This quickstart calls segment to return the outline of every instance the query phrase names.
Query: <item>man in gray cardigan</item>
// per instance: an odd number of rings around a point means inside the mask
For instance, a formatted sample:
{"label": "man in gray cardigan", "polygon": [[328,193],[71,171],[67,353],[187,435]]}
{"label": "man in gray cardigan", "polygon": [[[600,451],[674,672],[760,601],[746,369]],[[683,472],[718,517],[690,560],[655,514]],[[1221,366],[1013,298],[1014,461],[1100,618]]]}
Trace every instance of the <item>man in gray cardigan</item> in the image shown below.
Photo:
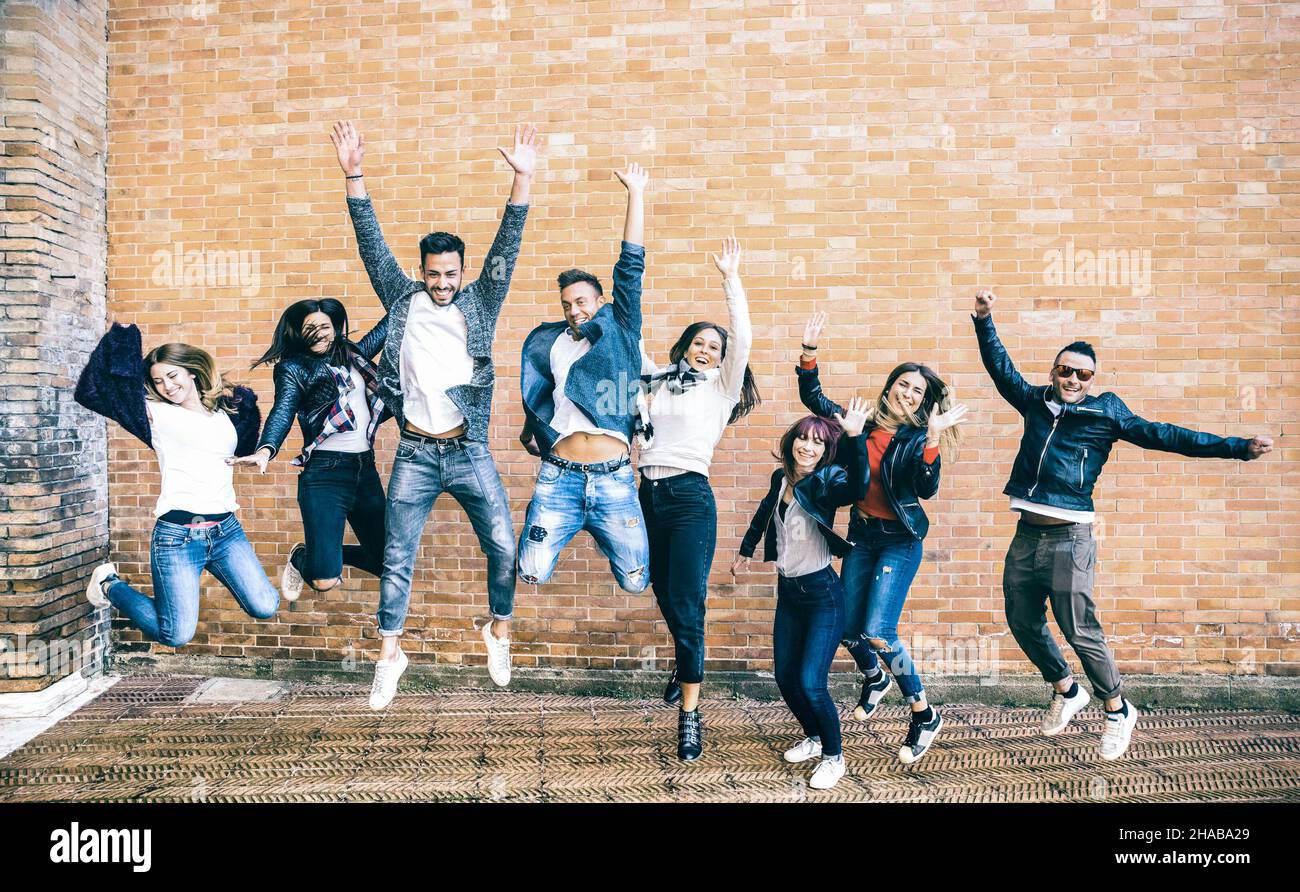
{"label": "man in gray cardigan", "polygon": [[508,499],[487,443],[494,377],[491,349],[497,319],[505,300],[520,246],[540,140],[533,126],[517,127],[513,151],[498,149],[514,171],[512,190],[497,233],[478,279],[462,287],[464,243],[450,232],[432,232],[420,241],[421,282],[407,277],[385,242],[365,188],[361,166],[365,141],[350,122],[338,122],[330,135],[346,178],[347,202],[362,259],[373,287],[389,316],[389,333],[378,368],[380,393],[402,430],[388,489],[384,562],[378,618],[382,644],[370,699],[372,709],[386,708],[409,661],[398,645],[408,610],[414,560],[427,518],[438,496],[446,491],[465,509],[488,561],[488,595],[493,621],[483,624],[490,676],[502,687],[510,680],[509,623],[513,611],[516,549]]}

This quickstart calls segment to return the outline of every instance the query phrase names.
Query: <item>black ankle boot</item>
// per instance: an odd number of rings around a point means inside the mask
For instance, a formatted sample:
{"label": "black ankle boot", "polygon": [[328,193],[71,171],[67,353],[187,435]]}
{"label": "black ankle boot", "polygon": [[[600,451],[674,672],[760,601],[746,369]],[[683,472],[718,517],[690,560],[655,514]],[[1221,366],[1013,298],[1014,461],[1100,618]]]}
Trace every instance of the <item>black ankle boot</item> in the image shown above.
{"label": "black ankle boot", "polygon": [[672,672],[669,680],[664,690],[663,697],[664,701],[670,705],[677,705],[681,702],[682,696],[682,689],[680,684],[677,680],[677,671],[675,667]]}
{"label": "black ankle boot", "polygon": [[702,752],[702,723],[698,706],[695,710],[689,712],[679,709],[678,748],[678,759],[689,762],[697,760]]}

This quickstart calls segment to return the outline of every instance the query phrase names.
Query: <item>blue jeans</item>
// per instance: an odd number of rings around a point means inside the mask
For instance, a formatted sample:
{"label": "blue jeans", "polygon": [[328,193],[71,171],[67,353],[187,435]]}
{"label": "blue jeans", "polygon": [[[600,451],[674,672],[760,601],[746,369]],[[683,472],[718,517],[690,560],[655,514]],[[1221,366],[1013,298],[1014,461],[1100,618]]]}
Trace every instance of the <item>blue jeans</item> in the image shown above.
{"label": "blue jeans", "polygon": [[828,674],[843,632],[844,616],[844,588],[834,571],[829,566],[819,571],[796,577],[778,577],[777,602],[773,633],[775,677],[783,697],[808,737],[819,737],[825,756],[839,756],[842,749],[838,711],[828,689]]}
{"label": "blue jeans", "polygon": [[[362,453],[346,453],[318,449],[314,452],[298,477],[297,494],[304,530],[305,549],[295,567],[309,583],[314,580],[339,578],[345,564],[377,576],[382,573],[385,538],[385,495],[375,467],[373,450]],[[344,521],[351,525],[360,545],[343,545]]]}
{"label": "blue jeans", "polygon": [[153,530],[150,549],[153,598],[145,596],[123,581],[114,582],[106,591],[109,601],[129,617],[147,637],[169,647],[182,647],[193,638],[198,622],[201,574],[205,568],[232,592],[242,609],[251,617],[264,620],[275,615],[279,604],[279,591],[270,581],[234,514],[216,526],[198,529],[158,520]]}
{"label": "blue jeans", "polygon": [[641,506],[648,530],[650,576],[656,599],[674,642],[677,679],[680,683],[701,683],[704,666],[705,606],[709,576],[716,543],[716,505],[708,478],[699,473],[690,472],[658,480],[642,479],[640,489]]}
{"label": "blue jeans", "polygon": [[[847,615],[844,644],[864,674],[873,674],[882,658],[887,669],[894,677],[906,702],[917,702],[925,697],[924,688],[910,654],[898,635],[898,622],[912,582],[921,563],[923,552],[922,542],[912,536],[900,522],[861,517],[855,509],[848,536],[855,543],[853,550],[844,558],[842,566]],[[887,646],[877,650],[867,639],[883,640]]]}
{"label": "blue jeans", "polygon": [[446,443],[436,443],[403,435],[399,442],[388,487],[385,524],[386,534],[378,616],[380,634],[388,637],[402,634],[408,610],[413,566],[426,522],[437,498],[446,491],[464,508],[487,560],[489,606],[494,619],[509,619],[513,613],[515,543],[508,498],[486,443],[463,439]]}
{"label": "blue jeans", "polygon": [[587,530],[609,562],[610,567],[621,588],[630,593],[641,593],[649,585],[649,544],[631,463],[624,463],[614,471],[605,470],[606,462],[562,468],[547,461],[542,461],[519,541],[519,578],[529,584],[544,584],[553,573],[561,551],[579,531]]}

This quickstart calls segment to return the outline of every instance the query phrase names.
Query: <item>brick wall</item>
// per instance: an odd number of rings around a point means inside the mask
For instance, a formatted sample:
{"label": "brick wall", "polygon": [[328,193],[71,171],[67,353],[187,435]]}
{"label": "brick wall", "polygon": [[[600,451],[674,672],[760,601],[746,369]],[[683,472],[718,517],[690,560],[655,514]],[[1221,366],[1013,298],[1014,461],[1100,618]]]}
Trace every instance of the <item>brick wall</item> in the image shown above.
{"label": "brick wall", "polygon": [[103,326],[107,251],[105,212],[106,85],[106,1],[67,3],[45,1],[0,3],[0,300],[0,605],[0,692],[37,691],[73,671],[97,672],[107,629],[106,616],[96,617],[82,596],[90,567],[104,559],[107,530],[107,464],[102,422],[76,407],[71,396],[76,377]]}
{"label": "brick wall", "polygon": [[[898,361],[930,362],[972,408],[964,453],[948,462],[903,628],[934,643],[998,645],[1003,671],[1030,672],[1006,631],[1000,596],[1001,561],[1015,522],[1001,493],[1021,428],[982,372],[968,315],[977,286],[997,290],[1000,332],[1029,379],[1043,382],[1056,349],[1078,336],[1098,345],[1102,371],[1097,389],[1116,389],[1138,414],[1224,434],[1272,433],[1280,449],[1259,464],[1187,459],[1119,446],[1100,484],[1100,610],[1126,672],[1293,674],[1300,668],[1300,552],[1285,528],[1296,514],[1300,453],[1289,441],[1297,414],[1296,207],[1297,5],[1144,3],[667,3],[112,3],[109,20],[111,310],[142,325],[147,347],[173,338],[199,343],[271,401],[270,373],[245,369],[265,347],[280,309],[304,295],[343,298],[359,325],[381,315],[356,254],[327,127],[350,116],[367,136],[367,182],[398,260],[414,268],[420,235],[451,228],[467,241],[471,266],[487,249],[510,183],[497,151],[517,121],[538,123],[549,142],[495,355],[499,373],[491,440],[520,524],[536,465],[517,445],[519,344],[536,322],[560,317],[554,275],[575,264],[607,274],[615,258],[625,196],[609,169],[635,159],[653,171],[647,209],[646,341],[659,356],[688,321],[725,316],[720,286],[706,254],[733,231],[743,243],[763,407],[725,436],[713,466],[721,526],[710,595],[708,654],[711,669],[768,669],[775,572],[766,565],[733,586],[725,571],[771,468],[770,448],[799,410],[792,368],[804,320],[815,305],[831,312],[823,375],[831,394],[875,393]],[[546,586],[517,593],[516,665],[638,668],[672,652],[651,595],[624,595],[584,535]],[[373,652],[377,581],[352,575],[340,589],[284,607],[275,621],[253,622],[213,583],[189,654],[336,660]],[[461,511],[447,498],[435,511],[418,559],[407,645],[417,661],[483,663],[473,620],[486,614],[484,561]],[[112,551],[127,574],[145,581],[157,476],[152,455],[115,429],[109,436]],[[273,576],[301,531],[288,459],[238,481],[244,523]],[[397,432],[388,425],[378,448],[386,480]],[[1109,250],[1100,282],[1087,264]],[[143,646],[124,625],[121,647]]]}

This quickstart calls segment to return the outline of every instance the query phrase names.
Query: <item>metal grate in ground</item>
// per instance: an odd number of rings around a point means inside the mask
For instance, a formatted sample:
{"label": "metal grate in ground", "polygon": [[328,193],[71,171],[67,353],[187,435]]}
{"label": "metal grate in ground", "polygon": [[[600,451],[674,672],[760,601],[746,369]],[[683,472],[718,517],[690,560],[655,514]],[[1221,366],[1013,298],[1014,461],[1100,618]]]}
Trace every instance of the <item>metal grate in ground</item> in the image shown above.
{"label": "metal grate in ground", "polygon": [[850,771],[834,790],[820,793],[805,787],[813,763],[789,767],[780,755],[799,736],[797,727],[783,703],[751,700],[705,700],[706,756],[687,766],[675,758],[675,711],[657,701],[501,692],[402,693],[383,714],[369,711],[365,686],[287,683],[276,699],[242,702],[191,702],[208,678],[140,675],[123,681],[0,762],[0,800],[299,801],[713,801],[740,802],[801,801],[1300,801],[1300,717],[1280,712],[1146,710],[1126,758],[1111,764],[1096,756],[1102,716],[1090,707],[1065,735],[1050,739],[1037,735],[1038,709],[952,705],[944,707],[945,729],[935,747],[916,767],[903,767],[894,755],[907,729],[903,705],[886,705],[871,723],[845,722],[845,751]]}

